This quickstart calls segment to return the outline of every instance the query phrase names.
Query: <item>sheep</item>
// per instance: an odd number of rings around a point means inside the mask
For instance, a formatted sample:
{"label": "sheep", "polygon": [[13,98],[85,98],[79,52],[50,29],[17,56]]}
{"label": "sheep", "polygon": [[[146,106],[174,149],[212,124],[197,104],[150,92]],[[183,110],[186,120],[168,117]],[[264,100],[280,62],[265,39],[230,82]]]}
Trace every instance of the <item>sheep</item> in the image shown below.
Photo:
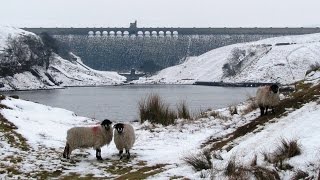
{"label": "sheep", "polygon": [[135,141],[135,135],[134,128],[129,124],[118,123],[114,125],[115,130],[114,133],[114,142],[116,146],[116,147],[119,151],[120,160],[121,159],[123,158],[122,154],[124,149],[126,150],[127,158],[128,160],[130,157],[130,153],[129,151],[132,147]]}
{"label": "sheep", "polygon": [[256,98],[256,102],[260,109],[261,115],[261,116],[266,115],[267,115],[268,108],[271,108],[273,113],[276,111],[274,109],[276,105],[278,105],[280,100],[279,95],[279,86],[275,84],[274,84],[270,86],[264,86],[260,87],[257,89]]}
{"label": "sheep", "polygon": [[102,160],[101,155],[101,147],[111,142],[113,137],[112,127],[111,126],[112,122],[110,120],[106,119],[105,120],[104,119],[100,125],[101,126],[87,127],[74,127],[68,130],[67,133],[67,140],[65,148],[63,153],[63,157],[69,159],[71,154],[72,150],[80,148],[88,148],[92,147],[97,150],[96,151],[96,157],[98,160]]}

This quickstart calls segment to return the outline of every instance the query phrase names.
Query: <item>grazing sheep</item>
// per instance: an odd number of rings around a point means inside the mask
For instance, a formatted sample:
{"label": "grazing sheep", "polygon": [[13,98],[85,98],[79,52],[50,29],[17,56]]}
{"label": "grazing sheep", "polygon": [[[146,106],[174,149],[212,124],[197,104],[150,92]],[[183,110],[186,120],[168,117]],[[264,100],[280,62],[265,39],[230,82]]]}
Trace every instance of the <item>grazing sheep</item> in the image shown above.
{"label": "grazing sheep", "polygon": [[135,141],[135,135],[133,127],[129,124],[118,123],[114,125],[115,130],[114,133],[114,142],[119,152],[120,159],[124,158],[122,157],[123,149],[127,150],[126,151],[127,157],[129,160],[130,156],[130,152],[129,151],[132,147]]}
{"label": "grazing sheep", "polygon": [[256,102],[259,107],[261,112],[261,116],[268,113],[268,108],[271,108],[273,113],[276,111],[274,109],[276,105],[278,105],[280,100],[279,95],[279,89],[278,85],[274,84],[270,86],[267,86],[259,87],[256,94]]}
{"label": "grazing sheep", "polygon": [[67,140],[65,148],[63,153],[63,157],[69,159],[71,154],[72,150],[80,148],[88,148],[92,147],[97,150],[96,151],[96,157],[98,160],[102,160],[101,155],[101,147],[105,145],[110,143],[112,140],[113,134],[111,125],[112,123],[109,119],[105,119],[101,124],[100,126],[88,127],[74,127],[68,130],[67,133]]}

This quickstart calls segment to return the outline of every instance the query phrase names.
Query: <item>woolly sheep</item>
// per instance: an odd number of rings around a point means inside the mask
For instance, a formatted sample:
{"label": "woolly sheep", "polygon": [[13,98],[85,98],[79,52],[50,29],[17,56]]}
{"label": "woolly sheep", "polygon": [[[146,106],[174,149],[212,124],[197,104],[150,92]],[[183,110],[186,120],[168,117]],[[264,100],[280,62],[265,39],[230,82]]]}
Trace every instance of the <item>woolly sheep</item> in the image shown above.
{"label": "woolly sheep", "polygon": [[114,142],[119,152],[120,159],[124,158],[122,157],[123,149],[127,150],[126,151],[127,156],[128,160],[130,157],[130,153],[129,151],[132,147],[135,141],[135,133],[133,128],[130,124],[116,123],[118,124],[114,125],[115,130],[114,133]]}
{"label": "woolly sheep", "polygon": [[278,85],[274,84],[270,86],[264,86],[260,87],[257,89],[256,98],[256,102],[259,107],[261,112],[261,116],[267,114],[268,108],[271,108],[273,113],[276,111],[274,109],[276,105],[278,105],[280,100],[279,95],[279,89]]}
{"label": "woolly sheep", "polygon": [[72,150],[80,148],[88,148],[92,147],[97,150],[96,151],[96,157],[98,160],[102,160],[101,155],[101,147],[111,142],[113,137],[112,127],[111,126],[112,122],[110,120],[106,119],[105,120],[104,119],[100,125],[101,126],[87,127],[74,127],[68,130],[67,133],[67,140],[65,148],[63,153],[63,157],[69,159],[71,154]]}

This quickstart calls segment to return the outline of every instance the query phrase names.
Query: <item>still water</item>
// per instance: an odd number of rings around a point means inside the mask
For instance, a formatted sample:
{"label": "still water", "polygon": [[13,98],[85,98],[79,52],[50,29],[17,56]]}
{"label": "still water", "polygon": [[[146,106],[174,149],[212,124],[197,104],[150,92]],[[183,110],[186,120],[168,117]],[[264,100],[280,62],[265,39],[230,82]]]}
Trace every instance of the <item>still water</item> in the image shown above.
{"label": "still water", "polygon": [[115,86],[93,87],[73,87],[64,89],[50,90],[22,91],[2,92],[2,94],[9,95],[18,95],[22,99],[28,100],[51,106],[58,107],[74,111],[77,115],[95,118],[101,120],[107,118],[116,121],[131,121],[139,119],[138,110],[138,102],[152,93],[157,93],[168,103],[174,108],[180,101],[186,101],[190,110],[194,113],[210,108],[214,109],[224,107],[235,104],[247,99],[248,95],[254,95],[256,90],[255,88],[241,88],[205,86],[185,85],[127,85],[125,86]]}

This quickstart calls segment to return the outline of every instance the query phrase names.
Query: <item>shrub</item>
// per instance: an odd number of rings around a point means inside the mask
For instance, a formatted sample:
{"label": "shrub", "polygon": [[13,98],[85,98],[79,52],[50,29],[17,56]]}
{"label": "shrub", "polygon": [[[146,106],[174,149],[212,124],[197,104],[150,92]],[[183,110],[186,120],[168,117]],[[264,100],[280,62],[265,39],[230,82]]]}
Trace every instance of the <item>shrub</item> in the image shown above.
{"label": "shrub", "polygon": [[181,118],[185,119],[189,119],[191,118],[190,113],[190,112],[186,103],[186,101],[181,101],[178,105],[177,110],[178,108],[178,117]]}
{"label": "shrub", "polygon": [[226,77],[234,76],[236,73],[233,67],[233,65],[232,67],[229,63],[225,63],[222,68],[223,72],[223,75]]}
{"label": "shrub", "polygon": [[188,164],[190,165],[197,171],[205,170],[210,169],[212,168],[211,155],[209,150],[204,150],[199,154],[195,154],[184,157],[183,160],[184,161]]}
{"label": "shrub", "polygon": [[222,68],[223,72],[223,75],[226,77],[228,77],[236,75],[240,70],[242,66],[243,61],[242,60],[244,56],[245,58],[246,52],[246,51],[239,48],[234,48],[231,52],[231,56],[232,57],[228,58],[228,62],[224,64]]}
{"label": "shrub", "polygon": [[164,125],[168,125],[173,124],[175,119],[177,118],[176,113],[176,112],[170,109],[168,104],[164,103],[158,94],[150,94],[147,98],[140,101],[139,104],[139,109],[140,119],[141,123],[142,123],[147,120],[148,120],[152,123],[156,123]]}
{"label": "shrub", "polygon": [[58,51],[59,47],[57,43],[57,40],[55,39],[50,35],[46,32],[42,32],[40,35],[40,37],[44,45],[49,49],[58,54]]}

